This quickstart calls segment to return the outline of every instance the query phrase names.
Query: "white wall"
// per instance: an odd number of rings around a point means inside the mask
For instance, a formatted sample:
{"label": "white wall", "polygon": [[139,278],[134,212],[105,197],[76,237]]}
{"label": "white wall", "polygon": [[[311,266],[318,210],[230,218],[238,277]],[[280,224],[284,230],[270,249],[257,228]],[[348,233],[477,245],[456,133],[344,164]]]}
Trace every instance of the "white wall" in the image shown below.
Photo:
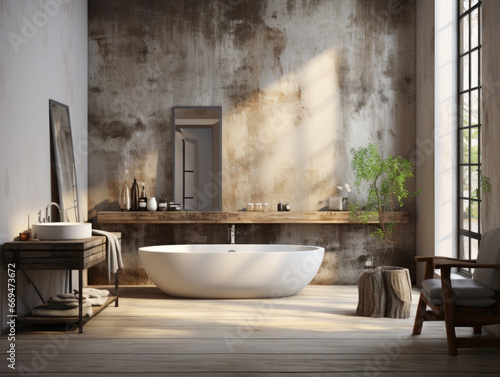
{"label": "white wall", "polygon": [[[87,55],[87,0],[0,0],[0,189],[0,245],[12,240],[21,232],[28,228],[28,214],[31,222],[36,221],[38,209],[44,212],[46,204],[51,200],[49,109],[48,100],[53,99],[68,105],[70,109],[80,202],[80,219],[87,219]],[[38,271],[28,273],[46,299],[64,288],[64,272],[42,272]],[[20,274],[19,297],[21,314],[38,304],[39,299]],[[6,284],[3,266],[0,270],[2,331],[6,326]]]}
{"label": "white wall", "polygon": [[[416,143],[417,187],[422,188],[422,192],[417,198],[417,256],[456,256],[457,244],[456,215],[456,170],[457,139],[456,132],[457,120],[456,116],[457,64],[456,56],[457,0],[423,0],[417,2],[417,137]],[[417,284],[422,281],[424,264],[417,265]]]}
{"label": "white wall", "polygon": [[457,243],[457,179],[456,175],[457,169],[457,115],[456,95],[457,91],[457,44],[456,40],[457,30],[457,0],[435,0],[435,85],[435,107],[434,111],[435,121],[435,242],[435,256],[443,256],[456,257]]}

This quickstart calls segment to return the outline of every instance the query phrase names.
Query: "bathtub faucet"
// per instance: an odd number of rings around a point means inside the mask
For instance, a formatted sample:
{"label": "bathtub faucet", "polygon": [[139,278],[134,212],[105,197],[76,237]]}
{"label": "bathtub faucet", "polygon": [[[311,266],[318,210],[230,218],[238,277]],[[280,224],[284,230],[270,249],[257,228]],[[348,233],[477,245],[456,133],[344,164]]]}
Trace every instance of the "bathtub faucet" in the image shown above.
{"label": "bathtub faucet", "polygon": [[235,226],[234,224],[229,228],[228,229],[228,239],[229,239],[231,244],[235,244]]}

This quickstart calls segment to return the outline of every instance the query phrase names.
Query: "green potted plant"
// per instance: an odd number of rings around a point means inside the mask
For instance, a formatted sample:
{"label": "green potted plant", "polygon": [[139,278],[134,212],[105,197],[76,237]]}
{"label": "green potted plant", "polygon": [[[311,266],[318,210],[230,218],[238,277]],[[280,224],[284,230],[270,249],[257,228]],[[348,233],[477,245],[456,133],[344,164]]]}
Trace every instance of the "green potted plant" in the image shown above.
{"label": "green potted plant", "polygon": [[391,244],[397,244],[398,224],[395,217],[387,213],[399,209],[404,206],[404,199],[418,194],[420,190],[410,195],[407,186],[407,180],[413,176],[414,164],[401,156],[382,158],[376,145],[371,144],[367,147],[354,148],[350,150],[352,157],[351,167],[355,176],[354,185],[358,193],[362,192],[361,188],[364,183],[368,184],[368,192],[365,205],[361,206],[359,202],[350,204],[350,216],[352,220],[366,222],[377,218],[378,223],[371,235],[376,237],[382,242],[387,242]]}

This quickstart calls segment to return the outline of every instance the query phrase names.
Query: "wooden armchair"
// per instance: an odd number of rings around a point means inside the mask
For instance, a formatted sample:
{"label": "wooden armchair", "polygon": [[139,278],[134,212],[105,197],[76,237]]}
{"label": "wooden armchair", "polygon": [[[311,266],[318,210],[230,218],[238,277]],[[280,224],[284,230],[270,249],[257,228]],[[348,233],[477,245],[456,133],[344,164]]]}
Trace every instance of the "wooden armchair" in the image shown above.
{"label": "wooden armchair", "polygon": [[[417,309],[413,331],[413,335],[420,335],[424,321],[445,320],[449,355],[456,356],[458,347],[500,347],[500,338],[485,338],[481,336],[481,326],[493,324],[500,324],[500,228],[483,234],[477,260],[464,260],[440,257],[415,257],[416,262],[426,262],[421,294]],[[474,268],[473,279],[450,279],[451,268],[455,267]],[[477,337],[461,338],[456,338],[455,327],[472,327]],[[433,279],[434,269],[439,269],[441,273],[441,279]],[[431,310],[427,311],[427,305]]]}

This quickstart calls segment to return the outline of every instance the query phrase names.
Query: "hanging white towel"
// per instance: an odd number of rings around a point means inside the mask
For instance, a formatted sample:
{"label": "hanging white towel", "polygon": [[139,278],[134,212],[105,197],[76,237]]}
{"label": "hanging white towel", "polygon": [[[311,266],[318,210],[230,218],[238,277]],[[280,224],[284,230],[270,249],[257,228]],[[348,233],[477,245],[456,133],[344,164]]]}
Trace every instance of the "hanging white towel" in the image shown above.
{"label": "hanging white towel", "polygon": [[92,232],[95,235],[102,235],[107,237],[107,252],[108,274],[108,281],[111,281],[111,273],[116,273],[119,268],[123,268],[123,264],[121,252],[121,246],[117,237],[113,233],[105,231],[93,229]]}

